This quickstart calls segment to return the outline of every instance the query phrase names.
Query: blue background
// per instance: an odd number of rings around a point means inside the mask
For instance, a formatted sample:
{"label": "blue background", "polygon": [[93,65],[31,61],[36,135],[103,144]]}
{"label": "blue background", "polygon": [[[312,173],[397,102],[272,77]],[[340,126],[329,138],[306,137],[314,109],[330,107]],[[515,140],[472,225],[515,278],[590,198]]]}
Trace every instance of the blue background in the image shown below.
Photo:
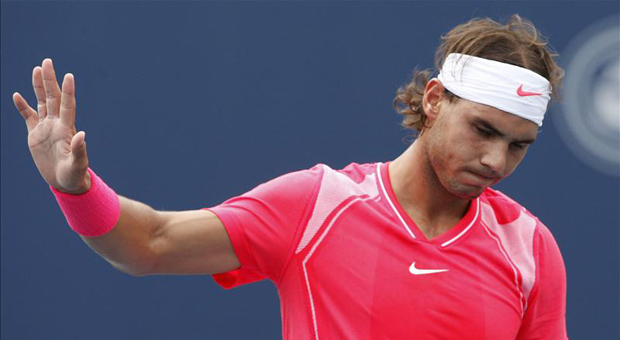
{"label": "blue background", "polygon": [[[189,210],[214,205],[281,174],[323,163],[337,169],[350,163],[394,160],[408,145],[391,104],[397,87],[408,81],[414,66],[431,67],[440,35],[477,15],[503,19],[516,12],[533,21],[561,54],[575,35],[592,23],[620,12],[618,2],[477,2],[209,2],[2,2],[1,25],[1,292],[1,339],[276,339],[281,337],[278,295],[271,282],[261,282],[225,292],[208,276],[156,276],[136,278],[117,271],[92,251],[70,230],[48,187],[36,169],[27,148],[25,123],[11,102],[12,92],[20,91],[32,105],[36,102],[31,86],[31,71],[46,57],[53,58],[58,76],[71,71],[76,77],[78,108],[76,128],[86,131],[90,165],[117,193],[146,203],[158,210]],[[563,253],[568,275],[568,329],[571,339],[619,339],[619,177],[601,174],[575,157],[562,141],[552,120],[562,113],[559,105],[550,111],[539,138],[518,170],[498,188],[521,202],[550,227]]]}

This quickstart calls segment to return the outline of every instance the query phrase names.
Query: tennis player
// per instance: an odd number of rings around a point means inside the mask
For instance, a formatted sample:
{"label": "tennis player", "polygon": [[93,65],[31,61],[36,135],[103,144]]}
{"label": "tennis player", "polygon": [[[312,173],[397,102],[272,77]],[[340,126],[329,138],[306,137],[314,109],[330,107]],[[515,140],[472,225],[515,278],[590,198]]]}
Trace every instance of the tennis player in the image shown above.
{"label": "tennis player", "polygon": [[28,144],[36,166],[54,194],[72,229],[93,249],[117,269],[135,276],[158,274],[211,274],[224,289],[268,278],[278,287],[281,304],[284,339],[378,339],[567,340],[565,323],[566,277],[562,256],[549,229],[529,211],[492,186],[512,174],[537,136],[552,97],[556,98],[564,71],[554,62],[556,55],[532,23],[515,15],[504,25],[489,19],[475,19],[454,28],[444,35],[436,52],[437,77],[430,70],[414,72],[412,82],[397,91],[395,109],[404,116],[403,125],[417,132],[418,138],[394,161],[350,165],[338,171],[323,164],[276,178],[215,207],[193,211],[161,212],[117,194],[89,167],[84,132],[75,130],[74,75],[66,74],[60,90],[50,58],[33,70],[33,86],[38,101],[36,111],[16,92],[13,99],[28,128]]}

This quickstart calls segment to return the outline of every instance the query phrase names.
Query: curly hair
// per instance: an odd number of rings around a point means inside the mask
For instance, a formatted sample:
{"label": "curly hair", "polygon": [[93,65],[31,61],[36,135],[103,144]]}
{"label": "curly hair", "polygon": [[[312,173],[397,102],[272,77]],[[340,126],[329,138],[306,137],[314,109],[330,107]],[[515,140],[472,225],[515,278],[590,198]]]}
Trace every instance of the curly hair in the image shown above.
{"label": "curly hair", "polygon": [[[421,70],[416,68],[413,72],[412,79],[409,83],[399,88],[393,103],[396,111],[404,116],[401,125],[406,128],[421,132],[426,126],[426,116],[422,107],[422,101],[426,85],[430,78],[440,70],[447,56],[451,53],[459,53],[497,61],[525,68],[535,72],[546,78],[552,86],[552,98],[556,101],[560,101],[559,92],[564,74],[564,70],[553,60],[559,55],[549,45],[547,40],[530,21],[515,14],[509,18],[507,24],[503,25],[489,18],[475,18],[466,23],[456,26],[445,35],[441,36],[441,43],[435,53],[435,72],[430,69]],[[446,97],[450,102],[457,101],[459,97],[446,90]]]}

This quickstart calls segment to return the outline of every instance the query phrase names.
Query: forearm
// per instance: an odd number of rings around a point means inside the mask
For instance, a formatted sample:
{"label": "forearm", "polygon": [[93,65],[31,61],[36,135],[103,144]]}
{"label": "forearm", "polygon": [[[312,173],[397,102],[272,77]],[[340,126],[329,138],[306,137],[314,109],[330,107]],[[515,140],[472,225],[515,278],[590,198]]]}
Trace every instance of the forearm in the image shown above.
{"label": "forearm", "polygon": [[86,147],[85,132],[77,130],[75,126],[76,103],[75,96],[75,81],[72,74],[66,74],[62,84],[62,91],[58,84],[51,59],[45,59],[41,66],[34,67],[32,80],[37,102],[38,111],[33,109],[20,94],[14,92],[13,99],[16,107],[25,120],[28,133],[28,146],[36,166],[53,193],[71,228],[78,233],[89,246],[116,268],[133,275],[143,275],[154,266],[156,256],[152,250],[153,240],[160,228],[160,214],[144,204],[119,196],[110,188],[88,167],[89,163]]}
{"label": "forearm", "polygon": [[160,222],[159,213],[147,205],[137,201],[118,195],[121,207],[120,217],[113,229],[104,235],[94,237],[80,236],[86,244],[118,270],[136,276],[145,275],[155,263],[155,255],[152,249],[153,240],[155,239]]}

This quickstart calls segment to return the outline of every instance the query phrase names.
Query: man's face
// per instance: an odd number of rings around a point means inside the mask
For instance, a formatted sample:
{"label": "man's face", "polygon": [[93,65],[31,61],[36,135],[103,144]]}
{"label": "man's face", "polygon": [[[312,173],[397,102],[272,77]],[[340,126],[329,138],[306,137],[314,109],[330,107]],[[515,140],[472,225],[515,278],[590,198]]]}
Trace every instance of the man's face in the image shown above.
{"label": "man's face", "polygon": [[426,129],[420,138],[424,139],[425,150],[431,170],[444,188],[451,194],[463,199],[472,199],[479,196],[486,188],[495,184],[512,173],[523,159],[530,144],[536,139],[538,127],[535,123],[492,107],[462,99],[458,99],[451,103],[445,98],[437,105],[438,113],[430,128]]}

